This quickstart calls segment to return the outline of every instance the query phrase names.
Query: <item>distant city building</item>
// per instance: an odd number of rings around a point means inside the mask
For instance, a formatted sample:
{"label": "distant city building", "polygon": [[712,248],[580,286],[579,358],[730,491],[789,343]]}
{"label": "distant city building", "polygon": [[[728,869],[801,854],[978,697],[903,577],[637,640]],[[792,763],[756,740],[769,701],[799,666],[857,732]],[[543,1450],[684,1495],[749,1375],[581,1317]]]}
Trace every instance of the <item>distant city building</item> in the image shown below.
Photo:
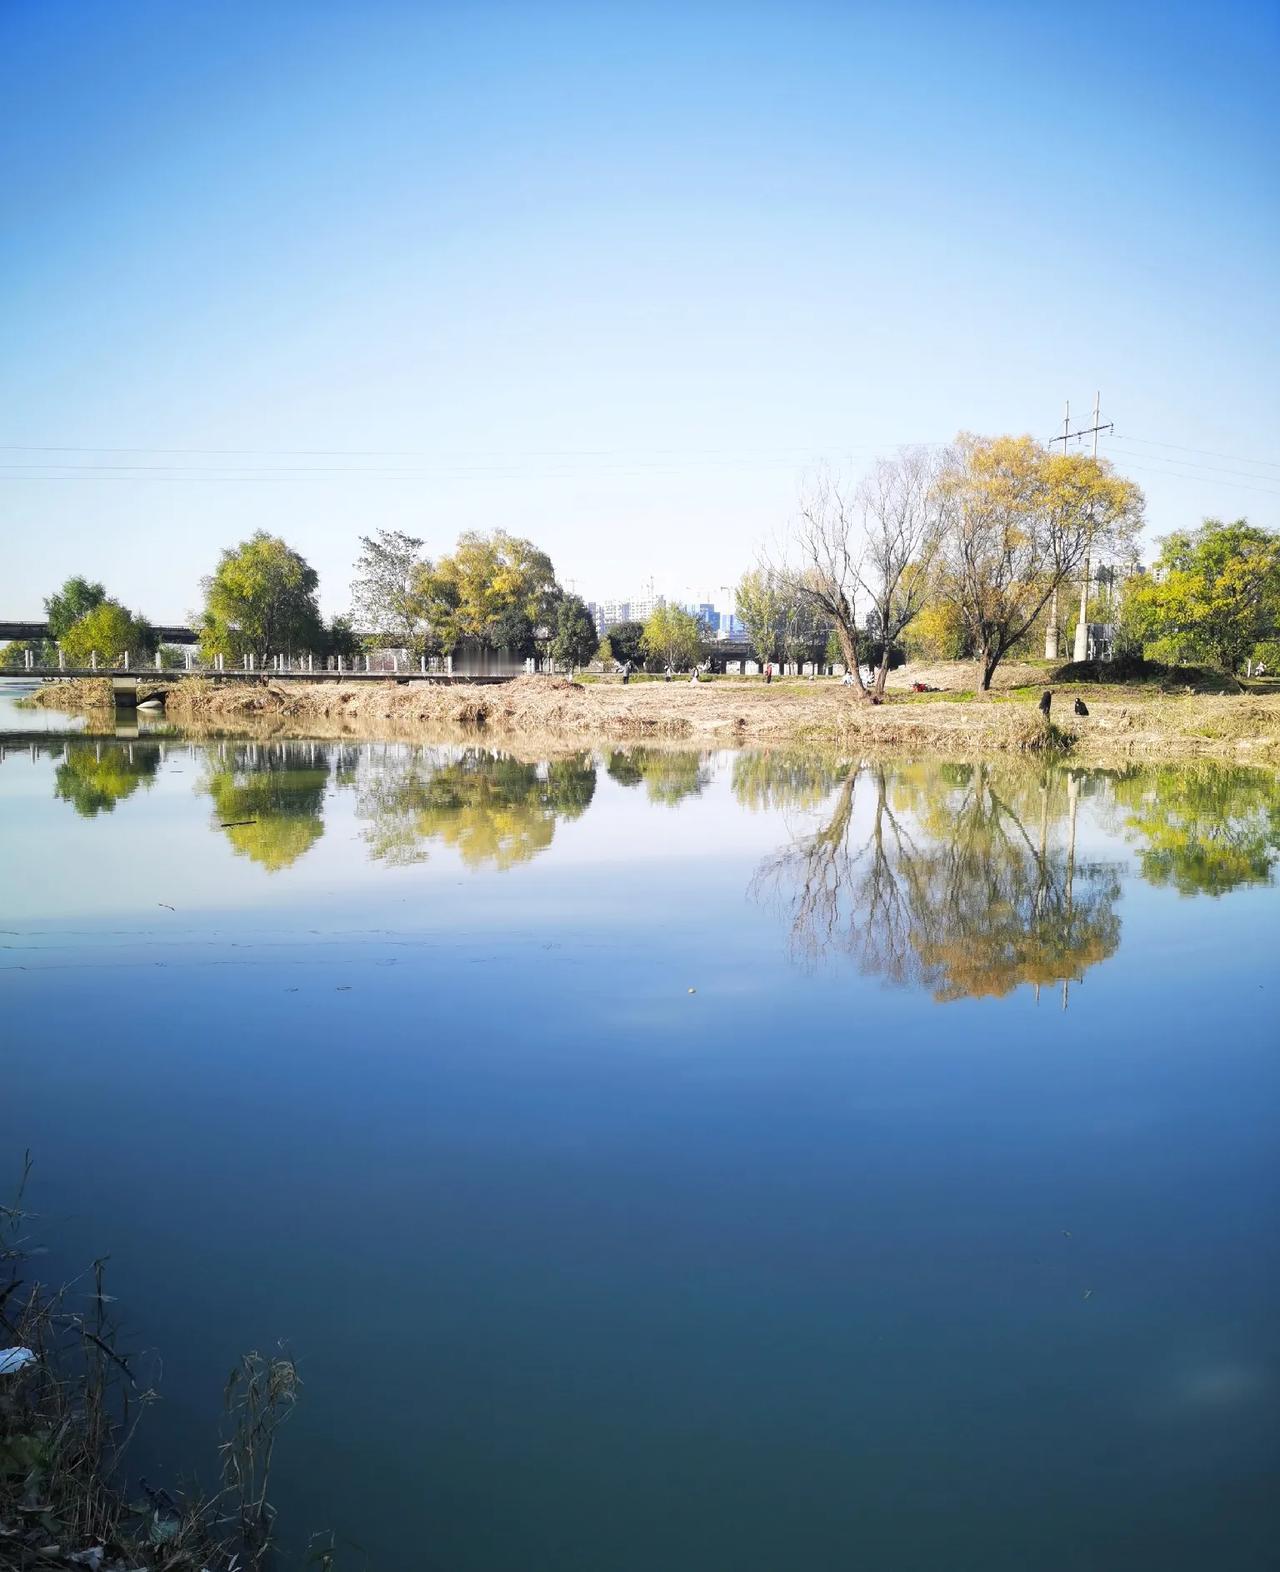
{"label": "distant city building", "polygon": [[587,603],[598,632],[603,636],[613,627],[624,622],[643,622],[659,607],[666,604],[665,598],[654,593],[650,587],[649,592],[628,600],[610,599]]}
{"label": "distant city building", "polygon": [[[651,583],[646,590],[627,599],[603,599],[586,603],[600,636],[605,636],[611,627],[623,622],[643,622],[658,608],[668,604],[666,597],[657,593]],[[735,613],[719,611],[713,602],[699,601],[673,602],[703,623],[712,639],[742,639],[745,635],[745,625]]]}
{"label": "distant city building", "polygon": [[628,603],[630,616],[618,620],[628,620],[642,623],[657,609],[667,603],[662,595],[655,595],[651,590],[646,594]]}

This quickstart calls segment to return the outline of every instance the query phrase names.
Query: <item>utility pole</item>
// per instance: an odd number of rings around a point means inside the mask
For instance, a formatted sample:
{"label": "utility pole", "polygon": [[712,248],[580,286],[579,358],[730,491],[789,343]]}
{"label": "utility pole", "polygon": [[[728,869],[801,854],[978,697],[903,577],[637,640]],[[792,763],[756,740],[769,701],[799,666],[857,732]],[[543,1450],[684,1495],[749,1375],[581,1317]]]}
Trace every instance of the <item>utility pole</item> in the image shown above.
{"label": "utility pole", "polygon": [[[1081,662],[1087,659],[1088,639],[1087,626],[1088,597],[1091,574],[1091,551],[1087,548],[1084,562],[1079,613],[1074,640],[1073,661]],[[1050,446],[1061,440],[1065,456],[1069,439],[1081,440],[1086,436],[1092,436],[1092,456],[1096,462],[1098,454],[1098,437],[1101,432],[1114,430],[1113,423],[1101,424],[1100,419],[1100,392],[1096,392],[1092,426],[1071,432],[1068,401],[1062,436],[1052,439]],[[1055,592],[1050,605],[1050,625],[1046,632],[1045,655],[1047,659],[1057,659],[1057,597]]]}
{"label": "utility pole", "polygon": [[[1045,633],[1044,659],[1055,661],[1059,659],[1058,590],[1055,584],[1050,601]],[[1064,419],[1064,429],[1062,439],[1065,454],[1070,431],[1070,404],[1068,399],[1065,404]]]}

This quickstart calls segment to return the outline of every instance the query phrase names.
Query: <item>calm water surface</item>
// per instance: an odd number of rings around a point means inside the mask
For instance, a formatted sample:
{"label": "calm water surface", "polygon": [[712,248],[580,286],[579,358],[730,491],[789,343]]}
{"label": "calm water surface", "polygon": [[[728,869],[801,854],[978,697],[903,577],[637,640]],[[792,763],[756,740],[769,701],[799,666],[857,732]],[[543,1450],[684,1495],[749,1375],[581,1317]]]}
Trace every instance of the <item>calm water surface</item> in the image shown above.
{"label": "calm water surface", "polygon": [[162,1351],[164,1403],[151,1415],[147,1469],[155,1480],[210,1463],[222,1379],[239,1350],[288,1342],[306,1385],[282,1443],[275,1494],[293,1545],[325,1527],[349,1544],[342,1565],[476,1572],[747,1572],[783,1569],[1267,1568],[1277,1564],[1277,968],[1280,787],[1272,776],[1199,765],[1120,772],[630,749],[526,761],[480,747],[116,739],[48,737],[6,748],[0,768],[0,1154],[14,1175],[26,1146],[37,1160],[32,1196],[62,1272],[107,1252],[131,1345]]}

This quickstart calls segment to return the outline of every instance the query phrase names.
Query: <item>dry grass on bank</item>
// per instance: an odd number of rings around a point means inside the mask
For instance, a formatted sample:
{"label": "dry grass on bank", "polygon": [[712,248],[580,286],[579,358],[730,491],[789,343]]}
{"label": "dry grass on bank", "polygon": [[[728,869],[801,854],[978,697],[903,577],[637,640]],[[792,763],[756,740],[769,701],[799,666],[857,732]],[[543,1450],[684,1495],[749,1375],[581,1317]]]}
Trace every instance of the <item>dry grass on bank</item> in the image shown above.
{"label": "dry grass on bank", "polygon": [[[1195,691],[1205,683],[1178,680],[1113,683],[1066,682],[1043,666],[1014,663],[998,672],[994,692],[974,693],[974,666],[958,662],[906,667],[894,674],[887,703],[873,707],[836,681],[778,680],[769,686],[757,681],[610,683],[581,684],[546,676],[522,677],[501,685],[348,682],[157,680],[170,722],[195,730],[227,733],[241,728],[283,736],[406,738],[486,732],[497,736],[546,739],[563,745],[596,741],[658,740],[702,746],[768,745],[801,741],[860,747],[911,748],[955,757],[1040,750],[1049,742],[1086,759],[1201,756],[1280,765],[1280,693],[1229,694]],[[35,702],[70,709],[99,708],[110,684],[78,681],[43,688]],[[1047,734],[1035,705],[1049,679],[1055,684],[1054,735]],[[1074,716],[1071,701],[1078,696],[1088,705],[1088,717]],[[938,691],[909,693],[913,681]]]}
{"label": "dry grass on bank", "polygon": [[[393,736],[480,730],[503,736],[542,736],[568,742],[655,740],[721,746],[805,741],[925,750],[960,757],[979,753],[1032,751],[1045,746],[1046,733],[1035,705],[1041,686],[1013,688],[968,699],[962,689],[927,695],[896,694],[882,706],[869,705],[835,682],[689,683],[587,686],[549,677],[522,677],[504,685],[352,684],[178,682],[168,688],[167,718],[181,725],[220,730],[264,724],[277,734]],[[1083,757],[1200,756],[1280,763],[1280,696],[1171,694],[1149,686],[1081,686],[1059,689],[1053,717],[1061,729],[1057,741]],[[1071,714],[1069,699],[1083,695],[1091,713],[1084,719]]]}

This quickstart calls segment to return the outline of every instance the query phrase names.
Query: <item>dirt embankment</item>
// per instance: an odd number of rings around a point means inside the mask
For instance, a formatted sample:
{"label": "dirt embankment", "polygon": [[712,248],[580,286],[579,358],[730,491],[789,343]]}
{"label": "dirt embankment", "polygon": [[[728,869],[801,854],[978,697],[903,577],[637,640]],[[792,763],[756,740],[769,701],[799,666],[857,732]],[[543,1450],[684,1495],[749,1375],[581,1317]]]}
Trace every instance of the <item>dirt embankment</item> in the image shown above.
{"label": "dirt embankment", "polygon": [[[524,677],[502,685],[344,683],[179,681],[167,687],[167,719],[202,731],[267,730],[276,735],[394,737],[480,731],[498,736],[578,741],[651,739],[705,747],[810,741],[847,746],[921,749],[949,756],[1028,751],[1044,745],[1045,731],[1031,691],[963,700],[941,694],[893,698],[882,706],[871,706],[837,683],[775,682],[771,687],[747,683],[584,685],[549,677]],[[1280,696],[1229,697],[1085,690],[1090,714],[1078,718],[1071,712],[1072,689],[1059,690],[1053,713],[1063,741],[1084,759],[1203,756],[1280,764]]]}
{"label": "dirt embankment", "polygon": [[106,678],[71,678],[63,680],[43,683],[24,702],[34,707],[51,708],[75,713],[113,709],[115,700],[111,680]]}

